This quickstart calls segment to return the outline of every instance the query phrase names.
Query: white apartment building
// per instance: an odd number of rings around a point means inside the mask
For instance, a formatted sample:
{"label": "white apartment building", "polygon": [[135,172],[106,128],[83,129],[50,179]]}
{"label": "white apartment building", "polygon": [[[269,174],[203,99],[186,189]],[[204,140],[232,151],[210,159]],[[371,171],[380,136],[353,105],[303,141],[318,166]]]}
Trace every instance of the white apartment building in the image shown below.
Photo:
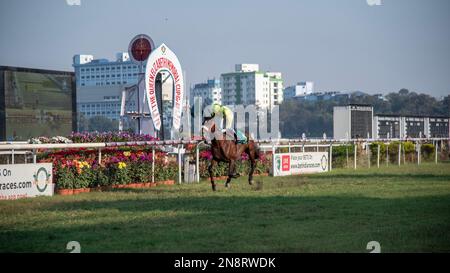
{"label": "white apartment building", "polygon": [[220,84],[220,80],[216,79],[211,79],[204,83],[195,84],[193,89],[191,90],[190,97],[190,104],[193,105],[195,96],[196,97],[201,97],[203,100],[203,102],[210,103],[217,103],[222,104],[222,90]]}
{"label": "white apartment building", "polygon": [[314,93],[314,83],[312,82],[300,82],[293,86],[290,86],[284,89],[284,99],[290,99],[296,97],[308,95]]}
{"label": "white apartment building", "polygon": [[263,72],[259,71],[259,65],[255,64],[237,64],[235,67],[235,72],[221,74],[222,100],[222,104],[227,105],[248,105],[253,104],[260,108],[271,108],[275,105],[281,104],[283,100],[283,85],[282,74],[278,72]]}

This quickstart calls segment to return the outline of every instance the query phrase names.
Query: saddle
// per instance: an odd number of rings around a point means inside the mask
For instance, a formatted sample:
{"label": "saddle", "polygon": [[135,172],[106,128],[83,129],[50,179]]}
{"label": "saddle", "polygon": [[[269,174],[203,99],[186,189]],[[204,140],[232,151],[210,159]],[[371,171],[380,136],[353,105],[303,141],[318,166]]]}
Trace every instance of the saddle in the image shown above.
{"label": "saddle", "polygon": [[244,133],[239,130],[236,130],[231,129],[227,130],[226,134],[231,137],[231,135],[234,139],[236,144],[247,144],[248,140]]}

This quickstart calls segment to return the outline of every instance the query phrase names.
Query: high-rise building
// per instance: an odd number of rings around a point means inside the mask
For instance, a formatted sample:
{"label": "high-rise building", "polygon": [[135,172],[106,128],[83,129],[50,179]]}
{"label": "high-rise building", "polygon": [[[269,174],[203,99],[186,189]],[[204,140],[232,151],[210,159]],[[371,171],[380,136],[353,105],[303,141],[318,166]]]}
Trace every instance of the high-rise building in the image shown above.
{"label": "high-rise building", "polygon": [[263,72],[259,71],[259,65],[255,64],[237,64],[235,68],[235,72],[221,74],[222,100],[222,104],[227,105],[248,105],[253,104],[260,108],[271,108],[276,105],[281,104],[283,100],[283,85],[282,74],[278,72]]}
{"label": "high-rise building", "polygon": [[314,91],[314,83],[312,82],[300,82],[293,86],[290,86],[284,89],[284,98],[285,100],[297,97],[309,95],[313,93]]}
{"label": "high-rise building", "polygon": [[221,96],[222,90],[220,84],[220,80],[216,79],[211,79],[204,83],[195,84],[193,89],[191,90],[190,97],[190,104],[193,105],[195,96],[196,97],[201,97],[205,103],[217,103],[221,104],[222,102]]}

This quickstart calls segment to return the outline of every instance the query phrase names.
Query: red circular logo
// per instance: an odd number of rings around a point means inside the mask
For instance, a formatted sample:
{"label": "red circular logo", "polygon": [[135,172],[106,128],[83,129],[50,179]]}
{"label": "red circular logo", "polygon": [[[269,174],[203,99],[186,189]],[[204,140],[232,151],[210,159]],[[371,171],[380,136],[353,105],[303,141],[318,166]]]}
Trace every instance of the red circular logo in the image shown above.
{"label": "red circular logo", "polygon": [[140,62],[144,61],[147,59],[154,48],[152,39],[146,35],[140,34],[142,35],[138,35],[130,42],[129,52],[133,60]]}

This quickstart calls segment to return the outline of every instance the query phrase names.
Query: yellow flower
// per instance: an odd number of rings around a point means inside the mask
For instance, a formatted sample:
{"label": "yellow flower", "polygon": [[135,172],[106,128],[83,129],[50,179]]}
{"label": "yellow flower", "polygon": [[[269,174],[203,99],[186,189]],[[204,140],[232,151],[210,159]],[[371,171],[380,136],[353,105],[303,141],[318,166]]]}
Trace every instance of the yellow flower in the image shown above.
{"label": "yellow flower", "polygon": [[131,154],[131,152],[127,151],[126,150],[123,154],[125,155],[123,156],[129,157]]}
{"label": "yellow flower", "polygon": [[118,163],[118,168],[121,169],[126,168],[127,165],[125,164],[127,163],[121,162]]}

